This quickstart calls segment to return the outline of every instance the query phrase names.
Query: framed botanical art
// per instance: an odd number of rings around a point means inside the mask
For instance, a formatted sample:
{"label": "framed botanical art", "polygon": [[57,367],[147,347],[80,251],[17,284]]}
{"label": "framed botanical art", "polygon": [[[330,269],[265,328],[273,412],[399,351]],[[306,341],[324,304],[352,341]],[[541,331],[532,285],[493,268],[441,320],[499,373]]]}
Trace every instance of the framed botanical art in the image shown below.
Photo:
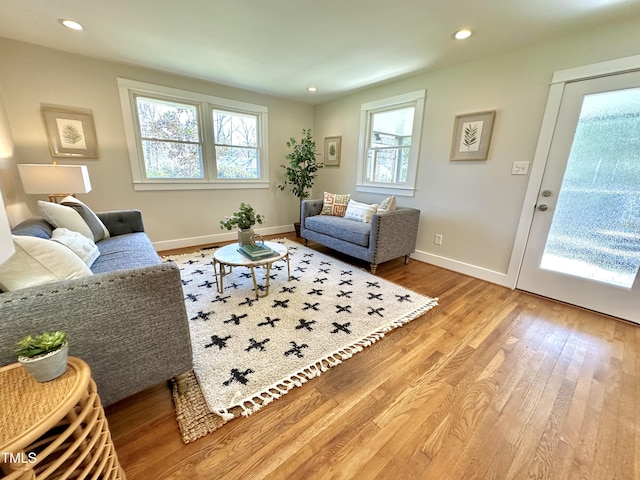
{"label": "framed botanical art", "polygon": [[340,166],[341,137],[342,136],[335,136],[333,137],[325,137],[324,142],[324,166]]}
{"label": "framed botanical art", "polygon": [[495,110],[461,115],[455,117],[453,136],[450,156],[450,160],[487,160],[495,116]]}
{"label": "framed botanical art", "polygon": [[98,157],[97,139],[91,110],[49,106],[42,106],[41,110],[48,137],[50,152],[53,157],[94,158]]}

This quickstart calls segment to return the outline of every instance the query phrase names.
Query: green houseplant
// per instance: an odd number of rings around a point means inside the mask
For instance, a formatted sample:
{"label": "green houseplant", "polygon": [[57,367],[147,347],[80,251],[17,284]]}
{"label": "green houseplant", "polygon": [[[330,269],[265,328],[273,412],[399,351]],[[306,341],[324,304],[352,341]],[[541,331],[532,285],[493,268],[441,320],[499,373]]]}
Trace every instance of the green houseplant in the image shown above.
{"label": "green houseplant", "polygon": [[280,165],[285,169],[284,182],[277,187],[281,190],[289,187],[294,195],[299,198],[300,203],[299,216],[299,221],[294,224],[296,231],[296,235],[299,236],[300,226],[302,200],[308,198],[318,171],[323,166],[317,162],[316,157],[318,155],[315,142],[311,134],[311,129],[302,129],[302,137],[299,142],[293,137],[286,143],[287,147],[294,149],[285,157],[289,161],[289,165]]}
{"label": "green houseplant", "polygon": [[68,347],[67,334],[63,331],[52,331],[33,336],[29,335],[23,337],[16,345],[16,353],[18,357],[18,361],[26,368],[37,381],[44,382],[55,379],[64,373],[67,367]]}
{"label": "green houseplant", "polygon": [[243,202],[242,202],[238,211],[231,216],[226,217],[220,221],[221,229],[231,230],[235,227],[239,228],[238,237],[239,245],[252,244],[255,235],[252,228],[256,223],[261,224],[264,222],[264,216],[255,212],[252,206]]}

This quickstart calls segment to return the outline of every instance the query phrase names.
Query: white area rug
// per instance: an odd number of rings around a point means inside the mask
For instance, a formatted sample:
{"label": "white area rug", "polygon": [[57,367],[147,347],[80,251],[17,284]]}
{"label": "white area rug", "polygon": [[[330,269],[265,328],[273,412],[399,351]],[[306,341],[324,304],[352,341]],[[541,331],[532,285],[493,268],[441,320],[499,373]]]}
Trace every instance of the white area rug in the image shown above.
{"label": "white area rug", "polygon": [[[288,240],[278,240],[290,249],[291,281],[287,281],[287,267],[284,259],[275,262],[272,267],[270,295],[256,300],[249,269],[237,267],[225,279],[224,294],[217,293],[212,264],[213,249],[207,249],[194,254],[165,257],[180,266],[193,346],[195,374],[210,410],[226,421],[235,417],[234,412],[241,408],[241,414],[247,416],[275,399],[355,354],[383,337],[385,333],[421,316],[437,304],[437,299],[420,295],[352,266]],[[258,282],[264,285],[265,269],[257,269]]]}

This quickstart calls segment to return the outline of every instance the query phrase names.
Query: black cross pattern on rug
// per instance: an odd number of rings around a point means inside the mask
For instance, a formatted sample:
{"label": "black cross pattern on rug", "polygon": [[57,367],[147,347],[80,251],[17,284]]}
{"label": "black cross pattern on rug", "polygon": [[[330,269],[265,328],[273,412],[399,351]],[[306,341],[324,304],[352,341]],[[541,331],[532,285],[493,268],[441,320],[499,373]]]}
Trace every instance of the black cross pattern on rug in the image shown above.
{"label": "black cross pattern on rug", "polygon": [[247,279],[252,278],[252,276],[250,272],[243,272],[239,275],[243,278]]}
{"label": "black cross pattern on rug", "polygon": [[398,302],[411,302],[410,298],[410,294],[402,295],[395,294],[397,295],[395,295],[397,298]]}
{"label": "black cross pattern on rug", "polygon": [[282,271],[284,266],[282,265],[277,264],[273,264],[271,268],[272,268],[272,270]]}
{"label": "black cross pattern on rug", "polygon": [[348,313],[352,313],[351,310],[351,305],[344,306],[338,305],[336,305],[336,313],[341,313],[345,312]]}
{"label": "black cross pattern on rug", "polygon": [[385,317],[384,316],[381,312],[385,310],[384,307],[377,308],[369,307],[368,315],[371,316],[376,314],[381,317]]}
{"label": "black cross pattern on rug", "polygon": [[215,299],[211,300],[212,303],[221,302],[225,304],[226,304],[228,299],[232,297],[231,296],[227,296],[221,297],[220,295],[216,295]]}
{"label": "black cross pattern on rug", "polygon": [[318,283],[323,284],[329,279],[326,277],[319,278],[319,277],[314,280],[314,283]]}
{"label": "black cross pattern on rug", "polygon": [[295,293],[296,287],[296,286],[289,287],[285,286],[284,285],[279,293]]}
{"label": "black cross pattern on rug", "polygon": [[310,260],[300,260],[300,263],[303,264],[310,265]]}
{"label": "black cross pattern on rug", "polygon": [[205,273],[205,271],[200,269],[197,269],[192,272],[192,275],[198,274],[199,275],[204,275]]}
{"label": "black cross pattern on rug", "polygon": [[306,293],[309,295],[313,295],[322,296],[323,294],[323,289],[313,289],[310,291]]}
{"label": "black cross pattern on rug", "polygon": [[248,314],[245,314],[238,316],[236,314],[232,314],[231,318],[223,322],[224,324],[233,323],[237,326],[240,325],[240,321],[245,318],[248,317]]}
{"label": "black cross pattern on rug", "polygon": [[312,253],[306,253],[305,252],[304,257],[312,257],[315,255]]}
{"label": "black cross pattern on rug", "polygon": [[297,266],[295,270],[294,271],[298,272],[305,273],[308,267],[303,267]]}
{"label": "black cross pattern on rug", "polygon": [[250,307],[257,301],[259,300],[255,299],[252,299],[248,297],[245,297],[245,301],[238,304],[238,306],[242,306],[246,305]]}
{"label": "black cross pattern on rug", "polygon": [[210,348],[216,346],[221,350],[227,347],[227,341],[233,336],[229,335],[225,337],[220,337],[216,335],[212,335],[214,336],[211,336],[211,343],[209,344],[204,345],[204,348]]}
{"label": "black cross pattern on rug", "polygon": [[374,294],[376,293],[368,292],[368,300],[373,300],[375,299],[383,301],[382,300],[382,293]]}
{"label": "black cross pattern on rug", "polygon": [[201,263],[197,260],[189,259],[191,260],[189,260],[185,262],[184,263],[184,264],[189,265],[195,264],[197,263]]}
{"label": "black cross pattern on rug", "polygon": [[289,307],[288,302],[289,304],[290,299],[285,299],[287,300],[274,300],[274,305],[273,303],[272,308],[276,308],[279,307],[283,308],[287,308]]}
{"label": "black cross pattern on rug", "polygon": [[210,281],[206,281],[202,284],[198,285],[198,287],[204,287],[208,288],[208,289],[213,287],[214,285],[214,283]]}
{"label": "black cross pattern on rug", "polygon": [[379,284],[379,282],[373,282],[367,281],[367,287],[370,288],[381,288]]}
{"label": "black cross pattern on rug", "polygon": [[244,350],[248,352],[254,349],[258,349],[261,351],[265,351],[265,346],[263,346],[271,340],[267,338],[259,342],[254,339],[255,338],[251,338],[249,339],[250,345]]}
{"label": "black cross pattern on rug", "polygon": [[214,313],[216,313],[212,311],[208,312],[199,311],[196,316],[192,317],[190,320],[194,321],[197,320],[202,319],[200,320],[208,321],[209,320],[209,316]]}
{"label": "black cross pattern on rug", "polygon": [[341,280],[339,284],[339,286],[346,285],[353,286],[353,280],[349,279],[345,280]]}
{"label": "black cross pattern on rug", "polygon": [[224,288],[227,289],[233,288],[234,290],[239,288],[241,285],[234,282]]}
{"label": "black cross pattern on rug", "polygon": [[198,301],[198,297],[202,295],[200,294],[187,294],[185,298],[185,300],[189,300],[193,302],[197,302]]}
{"label": "black cross pattern on rug", "polygon": [[292,347],[290,350],[284,352],[284,356],[294,355],[299,358],[303,358],[304,356],[302,352],[303,349],[308,348],[309,348],[307,344],[298,345],[295,341],[290,341],[290,343]]}
{"label": "black cross pattern on rug", "polygon": [[332,265],[332,263],[327,261],[321,261],[320,264],[321,266],[330,265],[328,266]]}
{"label": "black cross pattern on rug", "polygon": [[330,269],[324,269],[320,268],[318,272],[319,273],[329,274],[330,273]]}
{"label": "black cross pattern on rug", "polygon": [[277,327],[276,326],[275,323],[281,321],[281,319],[280,318],[276,318],[272,319],[268,316],[266,318],[265,316],[265,321],[257,324],[257,326],[265,326],[269,325],[273,328]]}
{"label": "black cross pattern on rug", "polygon": [[304,306],[302,310],[307,310],[311,309],[315,311],[319,311],[319,307],[320,303],[318,302],[312,304],[308,302],[304,302]]}
{"label": "black cross pattern on rug", "polygon": [[182,285],[185,286],[186,286],[194,280],[186,280],[182,279],[181,282],[182,280]]}
{"label": "black cross pattern on rug", "polygon": [[350,270],[348,271],[344,271],[344,270],[341,272],[341,276],[348,275],[350,275],[350,277],[353,273],[354,272]]}
{"label": "black cross pattern on rug", "polygon": [[248,369],[242,372],[237,369],[233,368],[231,371],[231,377],[227,381],[223,382],[223,386],[228,386],[235,381],[240,383],[245,386],[249,381],[246,375],[254,373],[254,370]]}
{"label": "black cross pattern on rug", "polygon": [[348,298],[352,298],[351,296],[353,293],[353,291],[346,291],[340,290],[340,291],[337,295],[338,298],[343,298],[341,297]]}
{"label": "black cross pattern on rug", "polygon": [[308,321],[304,319],[299,319],[299,324],[294,328],[297,330],[305,329],[309,331],[313,331],[313,328],[310,326],[318,322],[314,321],[316,320]]}
{"label": "black cross pattern on rug", "polygon": [[330,332],[333,334],[337,334],[335,333],[343,332],[351,335],[351,331],[347,328],[351,325],[351,322],[343,323],[345,324],[340,324],[336,322],[331,323],[336,328]]}

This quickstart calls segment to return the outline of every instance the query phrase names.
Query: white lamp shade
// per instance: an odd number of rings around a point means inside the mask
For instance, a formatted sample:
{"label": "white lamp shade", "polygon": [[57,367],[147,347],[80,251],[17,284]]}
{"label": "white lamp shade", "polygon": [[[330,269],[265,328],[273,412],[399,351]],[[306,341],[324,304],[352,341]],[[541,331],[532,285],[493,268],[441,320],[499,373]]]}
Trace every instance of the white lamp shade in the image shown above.
{"label": "white lamp shade", "polygon": [[91,186],[87,168],[85,165],[63,165],[41,164],[18,164],[19,173],[26,194],[68,194],[87,193],[91,191]]}
{"label": "white lamp shade", "polygon": [[1,191],[0,193],[0,264],[1,264],[13,255],[15,251],[14,243],[13,242],[7,214],[4,205]]}

